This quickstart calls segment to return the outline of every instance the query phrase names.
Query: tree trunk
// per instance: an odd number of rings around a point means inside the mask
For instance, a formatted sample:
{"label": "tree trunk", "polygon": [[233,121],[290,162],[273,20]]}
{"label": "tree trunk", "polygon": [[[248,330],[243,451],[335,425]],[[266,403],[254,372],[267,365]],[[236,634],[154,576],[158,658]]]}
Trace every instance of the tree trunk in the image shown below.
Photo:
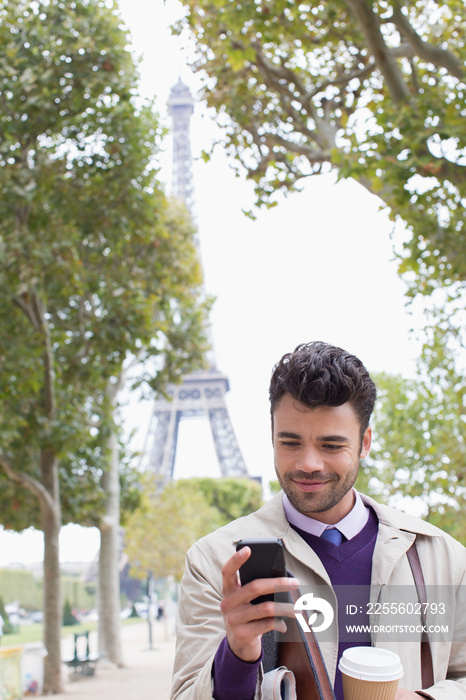
{"label": "tree trunk", "polygon": [[61,582],[59,558],[59,536],[61,524],[61,513],[59,497],[58,476],[58,461],[54,453],[50,450],[43,450],[41,454],[41,461],[42,483],[51,498],[48,504],[44,499],[40,501],[41,505],[41,521],[44,538],[44,569],[43,602],[44,621],[43,640],[46,652],[44,659],[44,676],[43,691],[44,695],[62,693],[64,690],[62,682],[61,665],[61,635],[62,617],[61,594]]}
{"label": "tree trunk", "polygon": [[123,666],[120,630],[120,585],[119,578],[120,540],[119,513],[119,456],[117,435],[113,433],[109,441],[110,451],[109,470],[103,475],[103,483],[107,496],[106,512],[99,526],[101,540],[99,562],[98,606],[99,612],[99,655],[118,666]]}

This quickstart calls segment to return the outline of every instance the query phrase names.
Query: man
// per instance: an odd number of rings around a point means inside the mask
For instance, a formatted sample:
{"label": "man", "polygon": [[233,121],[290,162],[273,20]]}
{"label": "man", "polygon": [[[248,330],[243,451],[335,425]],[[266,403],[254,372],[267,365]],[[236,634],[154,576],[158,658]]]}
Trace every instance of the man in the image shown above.
{"label": "man", "polygon": [[[270,396],[275,470],[283,491],[255,513],[231,523],[197,542],[189,551],[180,591],[178,629],[172,700],[260,700],[263,673],[276,665],[277,645],[272,630],[284,632],[293,611],[273,602],[250,604],[255,597],[281,589],[324,587],[333,599],[339,620],[332,628],[332,638],[321,643],[322,653],[337,700],[344,700],[338,661],[345,647],[366,644],[385,646],[398,653],[405,669],[396,700],[419,700],[420,695],[438,700],[466,700],[466,610],[459,606],[456,597],[466,589],[466,550],[459,543],[426,522],[377,503],[353,490],[360,461],[369,454],[372,432],[369,423],[376,396],[375,384],[358,358],[337,347],[318,342],[298,346],[295,351],[284,356],[274,368],[270,386]],[[343,614],[352,588],[371,591],[371,601],[382,601],[385,592],[404,586],[415,590],[407,552],[415,540],[426,585],[453,591],[453,610],[445,611],[454,630],[443,641],[431,644],[435,684],[422,689],[420,638],[384,640],[371,629],[368,637],[349,642],[341,636]],[[241,587],[237,571],[251,554],[247,546],[234,554],[235,542],[247,538],[273,537],[283,540],[287,569],[295,579],[259,579]],[[370,608],[369,592],[357,609]],[[391,612],[404,612],[393,598]],[[328,541],[337,535],[341,542]]]}

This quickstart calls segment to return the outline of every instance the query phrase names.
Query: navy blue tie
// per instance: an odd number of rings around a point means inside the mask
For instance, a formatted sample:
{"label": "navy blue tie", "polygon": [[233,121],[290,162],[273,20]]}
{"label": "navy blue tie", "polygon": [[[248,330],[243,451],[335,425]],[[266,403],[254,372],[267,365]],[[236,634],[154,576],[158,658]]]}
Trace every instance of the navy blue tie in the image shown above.
{"label": "navy blue tie", "polygon": [[338,529],[334,528],[328,528],[321,534],[321,538],[331,542],[337,546],[342,543],[343,535]]}

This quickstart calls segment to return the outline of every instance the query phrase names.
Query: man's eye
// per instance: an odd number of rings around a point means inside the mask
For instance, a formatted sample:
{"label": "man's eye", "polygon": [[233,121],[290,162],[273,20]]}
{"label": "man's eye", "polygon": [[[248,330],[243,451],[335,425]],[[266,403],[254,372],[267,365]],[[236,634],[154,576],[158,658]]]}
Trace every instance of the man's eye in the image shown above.
{"label": "man's eye", "polygon": [[341,449],[342,449],[343,445],[332,443],[328,444],[323,445],[324,449],[325,449],[328,451],[337,451]]}
{"label": "man's eye", "polygon": [[281,444],[282,446],[287,447],[295,447],[299,446],[299,443],[295,441],[282,441]]}

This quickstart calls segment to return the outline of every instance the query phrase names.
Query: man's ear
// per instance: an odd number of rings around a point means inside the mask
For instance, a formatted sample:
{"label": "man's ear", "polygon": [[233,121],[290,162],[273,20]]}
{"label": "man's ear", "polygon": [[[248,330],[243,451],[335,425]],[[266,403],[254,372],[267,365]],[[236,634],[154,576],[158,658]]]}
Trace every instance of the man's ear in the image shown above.
{"label": "man's ear", "polygon": [[372,428],[369,426],[366,430],[363,437],[360,456],[360,460],[364,458],[369,454],[372,440]]}

